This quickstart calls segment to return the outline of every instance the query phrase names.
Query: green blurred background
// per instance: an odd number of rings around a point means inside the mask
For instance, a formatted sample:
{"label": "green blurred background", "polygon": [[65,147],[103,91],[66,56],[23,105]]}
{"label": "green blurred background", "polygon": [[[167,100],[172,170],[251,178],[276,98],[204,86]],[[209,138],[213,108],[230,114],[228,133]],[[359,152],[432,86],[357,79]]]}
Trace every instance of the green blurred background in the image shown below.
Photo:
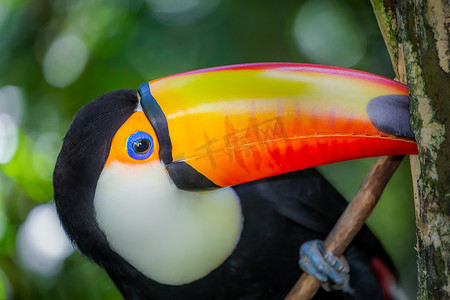
{"label": "green blurred background", "polygon": [[[118,88],[137,88],[141,83],[167,75],[204,67],[251,62],[305,62],[354,68],[393,78],[393,71],[369,1],[349,0],[270,1],[266,0],[114,0],[1,0],[0,5],[0,298],[19,299],[120,299],[120,295],[104,272],[94,264],[73,252],[62,234],[54,211],[51,179],[54,164],[64,134],[74,114],[80,107],[101,94]],[[415,235],[413,199],[408,162],[405,158],[368,223],[382,241],[398,267],[404,289],[413,299],[416,291]],[[318,169],[350,200],[354,194],[374,159],[366,159],[323,166]]]}

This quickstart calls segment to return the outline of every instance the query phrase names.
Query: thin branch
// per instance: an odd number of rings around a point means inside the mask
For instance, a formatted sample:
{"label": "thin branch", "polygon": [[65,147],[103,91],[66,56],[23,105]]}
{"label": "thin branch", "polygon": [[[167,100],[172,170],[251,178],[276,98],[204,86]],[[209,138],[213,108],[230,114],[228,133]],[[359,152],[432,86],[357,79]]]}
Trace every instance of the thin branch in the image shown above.
{"label": "thin branch", "polygon": [[[378,158],[372,166],[365,178],[358,192],[349,204],[330,233],[325,241],[325,249],[338,257],[342,256],[345,250],[359,231],[371,213],[380,198],[385,187],[402,160],[404,156],[386,156]],[[300,300],[311,299],[320,287],[321,283],[312,276],[304,272],[299,280],[285,299],[288,300]]]}

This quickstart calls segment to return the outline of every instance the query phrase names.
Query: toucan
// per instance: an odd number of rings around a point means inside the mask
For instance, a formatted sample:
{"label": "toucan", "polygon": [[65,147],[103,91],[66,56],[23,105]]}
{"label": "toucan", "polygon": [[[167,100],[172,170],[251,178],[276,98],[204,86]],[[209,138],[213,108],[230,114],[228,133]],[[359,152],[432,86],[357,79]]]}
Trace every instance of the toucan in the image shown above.
{"label": "toucan", "polygon": [[[417,148],[409,123],[408,88],[392,80],[364,72],[335,67],[290,63],[256,63],[202,69],[165,77],[142,84],[138,90],[123,89],[107,93],[81,108],[76,114],[64,138],[54,171],[54,194],[57,210],[64,229],[79,251],[103,267],[126,299],[283,299],[303,271],[299,267],[299,249],[304,242],[324,239],[346,206],[346,201],[312,166],[345,160],[384,155],[416,154]],[[349,284],[345,290],[318,291],[316,299],[388,299],[392,293],[392,283],[393,265],[381,244],[368,228],[364,227],[344,254],[350,270]]]}

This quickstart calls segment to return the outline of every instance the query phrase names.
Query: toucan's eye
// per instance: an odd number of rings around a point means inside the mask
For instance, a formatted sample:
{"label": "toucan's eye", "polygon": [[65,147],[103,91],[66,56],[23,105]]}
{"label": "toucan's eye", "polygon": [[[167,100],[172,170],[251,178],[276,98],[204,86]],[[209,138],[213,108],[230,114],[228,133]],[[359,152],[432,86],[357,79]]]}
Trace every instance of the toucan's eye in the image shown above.
{"label": "toucan's eye", "polygon": [[137,160],[143,160],[147,158],[152,154],[153,150],[153,141],[152,137],[148,134],[144,132],[136,132],[128,137],[127,144],[127,150],[130,157]]}
{"label": "toucan's eye", "polygon": [[133,147],[134,152],[138,154],[144,154],[149,150],[150,146],[150,141],[147,139],[141,139],[143,140],[138,140],[134,142]]}

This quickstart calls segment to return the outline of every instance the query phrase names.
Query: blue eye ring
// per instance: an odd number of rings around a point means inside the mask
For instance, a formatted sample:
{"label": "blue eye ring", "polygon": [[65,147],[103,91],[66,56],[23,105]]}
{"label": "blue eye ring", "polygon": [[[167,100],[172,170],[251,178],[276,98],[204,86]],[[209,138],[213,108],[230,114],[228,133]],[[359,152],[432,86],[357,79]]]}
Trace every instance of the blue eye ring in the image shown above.
{"label": "blue eye ring", "polygon": [[148,134],[144,132],[139,131],[139,132],[134,133],[128,137],[127,142],[127,149],[128,155],[132,158],[136,160],[143,160],[148,158],[152,154],[154,149],[154,145],[152,137]]}

